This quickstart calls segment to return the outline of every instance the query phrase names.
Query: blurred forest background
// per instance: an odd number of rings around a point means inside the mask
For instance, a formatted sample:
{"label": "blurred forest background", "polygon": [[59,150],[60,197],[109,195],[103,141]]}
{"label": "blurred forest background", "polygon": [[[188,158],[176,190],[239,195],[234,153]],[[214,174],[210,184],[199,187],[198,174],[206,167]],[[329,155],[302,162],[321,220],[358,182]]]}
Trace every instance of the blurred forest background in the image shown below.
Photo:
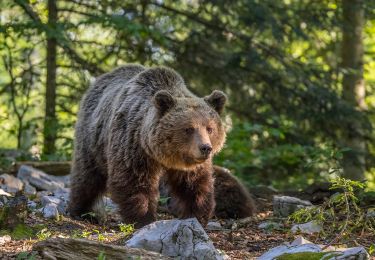
{"label": "blurred forest background", "polygon": [[224,90],[230,99],[227,110],[232,126],[225,148],[216,159],[217,164],[230,168],[249,185],[263,184],[282,189],[303,188],[314,182],[326,180],[336,173],[352,179],[367,180],[368,189],[375,189],[375,134],[373,128],[375,118],[375,0],[238,0],[234,1],[212,0],[135,0],[1,0],[0,5],[0,131],[1,167],[5,168],[15,160],[41,160],[64,161],[72,158],[74,126],[80,99],[90,83],[99,75],[125,63],[140,63],[146,66],[164,65],[172,67],[181,73],[196,94],[205,95],[214,89]]}

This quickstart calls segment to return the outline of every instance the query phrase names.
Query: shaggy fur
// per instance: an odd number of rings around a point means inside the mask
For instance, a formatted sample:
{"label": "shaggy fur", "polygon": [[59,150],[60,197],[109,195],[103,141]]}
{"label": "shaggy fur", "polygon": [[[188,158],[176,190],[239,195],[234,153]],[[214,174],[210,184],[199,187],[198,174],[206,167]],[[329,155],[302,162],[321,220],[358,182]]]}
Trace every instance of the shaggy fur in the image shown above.
{"label": "shaggy fur", "polygon": [[135,223],[139,227],[155,221],[156,215],[159,176],[166,174],[173,196],[179,201],[178,216],[184,218],[195,216],[204,224],[211,217],[214,207],[212,169],[212,156],[221,149],[225,140],[225,132],[219,115],[223,109],[226,98],[222,92],[216,91],[204,98],[197,97],[187,89],[181,76],[171,69],[163,67],[147,68],[137,65],[126,65],[102,76],[90,87],[82,101],[76,127],[74,157],[72,171],[72,184],[69,211],[72,216],[79,216],[91,210],[93,203],[107,188],[114,202],[119,205],[121,215],[126,223]]}
{"label": "shaggy fur", "polygon": [[215,190],[215,198],[216,204],[215,213],[216,217],[226,219],[232,218],[236,219],[248,217],[253,215],[256,211],[255,203],[251,196],[247,190],[235,176],[233,176],[229,170],[218,166],[214,166]]}
{"label": "shaggy fur", "polygon": [[[214,199],[216,206],[214,212],[216,217],[224,219],[237,219],[252,216],[256,210],[255,203],[248,191],[241,183],[238,179],[234,177],[228,169],[221,167],[215,165],[213,174],[214,180]],[[160,182],[160,192],[163,197],[170,197],[174,193],[166,186],[167,178],[163,176]],[[168,200],[167,209],[170,213],[174,214],[178,212],[181,202],[172,198]]]}

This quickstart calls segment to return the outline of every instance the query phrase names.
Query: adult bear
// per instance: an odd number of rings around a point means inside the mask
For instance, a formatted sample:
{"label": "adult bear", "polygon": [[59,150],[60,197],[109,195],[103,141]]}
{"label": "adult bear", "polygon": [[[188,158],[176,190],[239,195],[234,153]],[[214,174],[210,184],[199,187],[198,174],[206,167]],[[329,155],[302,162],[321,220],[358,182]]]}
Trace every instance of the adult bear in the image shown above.
{"label": "adult bear", "polygon": [[201,99],[188,90],[181,76],[172,69],[164,67],[146,68],[139,65],[126,65],[99,77],[89,89],[82,100],[75,131],[75,141],[69,209],[70,215],[78,217],[90,211],[95,201],[107,188],[113,201],[118,204],[122,218],[127,223],[135,223],[138,228],[154,221],[156,216],[159,177],[165,173],[172,196],[178,202],[175,213],[181,218],[196,217],[204,225],[212,215],[214,207],[214,198],[212,157],[223,147],[226,134],[220,117],[227,97],[220,91],[214,91],[208,96]]}

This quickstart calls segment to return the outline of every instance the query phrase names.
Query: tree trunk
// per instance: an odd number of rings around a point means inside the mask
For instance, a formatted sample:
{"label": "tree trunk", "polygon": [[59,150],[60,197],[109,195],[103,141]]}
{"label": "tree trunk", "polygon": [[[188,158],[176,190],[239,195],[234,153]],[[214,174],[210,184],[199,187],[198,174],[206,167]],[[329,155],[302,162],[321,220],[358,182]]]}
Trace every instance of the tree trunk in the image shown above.
{"label": "tree trunk", "polygon": [[[364,0],[342,0],[343,16],[343,30],[342,53],[343,86],[343,98],[353,106],[359,110],[366,110],[365,97],[365,86],[363,76],[363,44],[362,33],[365,19],[364,16]],[[355,180],[364,180],[366,145],[363,128],[362,124],[360,120],[355,120],[347,129],[344,140],[344,146],[352,150],[345,153],[343,163],[344,177]]]}
{"label": "tree trunk", "polygon": [[47,33],[47,72],[46,85],[45,102],[45,106],[44,135],[44,142],[43,153],[48,155],[49,154],[53,154],[55,151],[55,144],[57,133],[57,121],[55,112],[56,100],[56,74],[57,66],[56,62],[57,42],[55,35],[56,24],[57,20],[57,9],[56,0],[48,0],[48,25],[49,29]]}

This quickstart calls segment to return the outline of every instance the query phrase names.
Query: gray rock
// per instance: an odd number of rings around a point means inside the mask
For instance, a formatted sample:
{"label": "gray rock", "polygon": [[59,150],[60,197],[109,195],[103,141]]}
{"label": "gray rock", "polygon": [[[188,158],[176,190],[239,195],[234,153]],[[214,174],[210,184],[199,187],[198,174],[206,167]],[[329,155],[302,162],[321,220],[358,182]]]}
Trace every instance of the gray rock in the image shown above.
{"label": "gray rock", "polygon": [[3,174],[1,175],[0,176],[0,188],[1,188],[5,191],[11,193],[15,193],[21,191],[23,188],[23,182],[19,179],[11,175],[7,174]]}
{"label": "gray rock", "polygon": [[221,230],[223,229],[220,223],[216,221],[211,221],[207,223],[206,229],[209,230]]}
{"label": "gray rock", "polygon": [[259,257],[258,260],[269,260],[274,259],[285,254],[291,254],[305,252],[313,252],[317,253],[326,252],[326,253],[322,258],[319,254],[320,259],[325,260],[342,259],[357,259],[362,260],[369,259],[369,256],[367,252],[363,247],[345,248],[335,248],[331,246],[327,249],[323,250],[324,245],[318,245],[311,242],[307,240],[302,237],[299,237],[291,243],[284,244],[271,249]]}
{"label": "gray rock", "polygon": [[0,245],[4,245],[6,243],[11,241],[11,237],[8,235],[3,235],[5,236],[0,236]]}
{"label": "gray rock", "polygon": [[67,204],[67,200],[65,200],[62,198],[60,198],[54,194],[55,195],[50,195],[41,197],[41,202],[42,206],[45,206],[49,204],[52,204],[56,205],[59,213],[65,215],[66,213]]}
{"label": "gray rock", "polygon": [[275,216],[286,217],[298,210],[305,207],[312,206],[312,203],[308,201],[299,199],[294,197],[284,196],[274,196],[273,199],[273,211]]}
{"label": "gray rock", "polygon": [[27,203],[27,205],[28,209],[32,210],[36,209],[37,205],[37,203],[31,200],[30,199]]}
{"label": "gray rock", "polygon": [[375,218],[375,208],[370,208],[367,210],[366,217],[369,218]]}
{"label": "gray rock", "polygon": [[53,191],[59,188],[63,188],[65,186],[64,182],[59,180],[56,176],[52,176],[45,173],[32,167],[24,165],[23,165],[19,168],[17,176],[19,179],[28,181],[30,184],[40,190]]}
{"label": "gray rock", "polygon": [[59,213],[57,207],[58,206],[52,203],[48,203],[42,210],[43,216],[46,218],[51,218],[57,219],[59,217]]}
{"label": "gray rock", "polygon": [[311,234],[318,233],[322,231],[322,227],[320,224],[315,221],[311,221],[303,224],[294,224],[291,229],[292,233],[295,233],[300,232],[304,234]]}
{"label": "gray rock", "polygon": [[205,231],[195,217],[190,219],[180,220],[168,220],[158,221],[148,225],[137,231],[130,240],[126,241],[126,246],[137,248],[141,248],[152,251],[161,253],[161,254],[172,257],[179,257],[179,259],[223,259],[223,256],[216,250]]}
{"label": "gray rock", "polygon": [[36,195],[37,193],[37,192],[36,188],[29,184],[29,182],[25,181],[24,182],[24,191],[25,195],[29,196]]}

